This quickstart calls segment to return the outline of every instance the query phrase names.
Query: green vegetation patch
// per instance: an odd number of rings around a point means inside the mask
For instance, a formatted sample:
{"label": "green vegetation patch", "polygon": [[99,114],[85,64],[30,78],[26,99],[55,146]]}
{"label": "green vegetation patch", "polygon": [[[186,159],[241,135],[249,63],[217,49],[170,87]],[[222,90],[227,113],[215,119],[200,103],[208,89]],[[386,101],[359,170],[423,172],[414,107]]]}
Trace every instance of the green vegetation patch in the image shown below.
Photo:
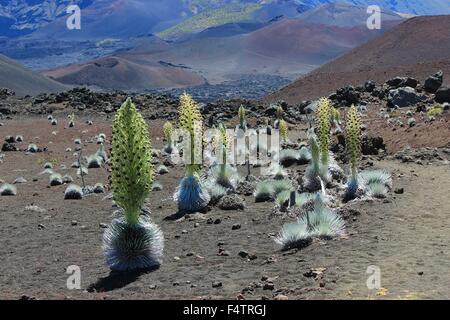
{"label": "green vegetation patch", "polygon": [[179,24],[157,34],[160,38],[172,38],[183,34],[202,31],[208,28],[225,24],[241,22],[251,20],[253,13],[263,7],[259,4],[232,4],[218,9],[208,10],[192,17]]}

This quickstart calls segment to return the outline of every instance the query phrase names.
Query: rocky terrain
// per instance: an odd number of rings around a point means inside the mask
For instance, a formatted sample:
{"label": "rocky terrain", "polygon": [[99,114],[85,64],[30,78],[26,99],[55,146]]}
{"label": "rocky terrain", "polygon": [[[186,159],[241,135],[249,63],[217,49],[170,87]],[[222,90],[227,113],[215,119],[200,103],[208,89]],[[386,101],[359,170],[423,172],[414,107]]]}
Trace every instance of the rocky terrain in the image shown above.
{"label": "rocky terrain", "polygon": [[[364,130],[360,168],[382,168],[393,176],[393,189],[385,199],[361,201],[342,206],[339,212],[346,222],[346,236],[339,240],[316,240],[308,248],[280,251],[274,240],[282,224],[293,220],[287,215],[275,214],[275,204],[255,202],[251,183],[244,184],[237,195],[203,213],[178,216],[172,196],[179,179],[183,174],[183,168],[172,164],[159,151],[163,144],[162,122],[176,119],[178,100],[169,96],[156,94],[136,95],[132,98],[149,124],[155,154],[154,165],[166,164],[170,173],[157,175],[156,179],[162,186],[151,193],[148,203],[153,219],[164,231],[166,246],[162,267],[154,272],[120,274],[110,273],[104,264],[101,249],[101,237],[115,210],[108,196],[108,167],[90,170],[84,181],[87,185],[102,184],[104,188],[80,200],[64,200],[64,185],[50,187],[43,166],[49,161],[57,171],[72,176],[76,183],[83,183],[70,164],[77,158],[72,154],[81,147],[86,155],[97,150],[95,137],[104,132],[109,143],[111,135],[111,117],[127,96],[124,92],[98,93],[85,89],[76,89],[63,93],[20,98],[8,90],[0,90],[0,137],[22,135],[23,142],[4,141],[0,155],[0,179],[5,182],[16,182],[17,196],[0,196],[0,227],[3,245],[0,249],[0,297],[12,299],[220,299],[418,299],[445,298],[450,294],[447,283],[450,278],[446,263],[450,255],[447,223],[450,155],[450,112],[447,103],[440,104],[441,109],[431,113],[439,96],[425,90],[442,82],[438,73],[424,85],[407,78],[395,78],[382,85],[367,84],[362,88],[342,88],[331,97],[343,116],[351,102],[360,105]],[[257,127],[273,120],[277,111],[276,106],[249,100],[230,100],[200,105],[207,126],[222,122],[232,128],[237,122],[237,108],[242,104],[247,107],[249,127]],[[314,104],[294,106],[281,103],[290,126],[289,136],[292,142],[305,142],[310,110],[314,110]],[[382,269],[382,289],[370,290],[366,287],[367,269],[372,264]],[[81,268],[81,290],[68,290],[66,268],[74,264]],[[333,138],[333,150],[339,163],[346,167],[345,141],[338,132]],[[301,178],[305,169],[304,165],[295,164],[287,169],[293,179]],[[29,143],[35,143],[41,152],[29,153],[24,150]],[[66,117],[75,112],[75,127],[69,127]],[[258,180],[259,168],[251,168],[251,174]],[[47,118],[48,114],[59,120],[54,126]],[[246,168],[239,168],[240,173],[245,177]],[[82,145],[73,144],[78,137]]]}
{"label": "rocky terrain", "polygon": [[[359,86],[370,80],[380,84],[399,75],[415,78],[422,82],[432,73],[441,70],[448,74],[450,70],[450,16],[437,16],[433,17],[416,17],[406,21],[379,37],[345,54],[315,70],[282,89],[268,96],[265,101],[275,102],[280,99],[292,104],[299,103],[304,100],[315,99],[321,96],[327,96],[339,88],[348,85]],[[450,86],[449,78],[445,78],[444,86]]]}
{"label": "rocky terrain", "polygon": [[[237,300],[352,299],[447,299],[450,295],[449,247],[450,173],[450,16],[417,17],[403,21],[412,14],[450,14],[448,1],[348,0],[342,4],[323,0],[231,0],[73,1],[83,7],[83,29],[72,33],[65,28],[65,0],[0,0],[0,51],[12,56],[33,69],[47,69],[38,74],[0,54],[0,299],[82,299],[103,300],[126,299],[233,299]],[[131,206],[139,202],[139,192],[152,185],[142,211],[164,234],[164,254],[160,267],[136,272],[111,271],[115,259],[105,259],[102,243],[105,230],[111,231],[124,203],[111,190],[121,179],[120,189],[137,191]],[[201,116],[205,129],[218,127],[224,143],[227,129],[248,127],[250,155],[281,157],[270,165],[264,162],[215,168],[202,161],[199,188],[182,177],[198,168],[183,166],[169,150],[182,149],[184,138],[172,141],[170,125],[192,128],[194,137],[199,128],[188,122]],[[365,27],[368,3],[383,6],[383,30],[371,31]],[[281,133],[281,150],[266,152],[263,141],[249,139],[266,132],[273,140]],[[200,209],[188,210],[180,205],[180,181],[187,185],[186,202],[204,203]],[[70,270],[80,270],[80,287],[71,287]],[[371,271],[380,270],[380,284],[370,288]],[[193,201],[190,192],[205,188],[200,201]],[[151,148],[146,142],[144,121],[149,125]],[[152,182],[146,162],[152,162],[156,173]],[[219,154],[204,152],[202,160],[211,160]],[[211,143],[227,151],[218,139],[216,135]],[[134,239],[124,247],[146,245]],[[207,146],[207,137],[194,146]],[[149,240],[157,248],[158,235]],[[124,169],[134,172],[123,178]]]}
{"label": "rocky terrain", "polygon": [[0,86],[7,88],[20,95],[33,94],[37,94],[41,92],[60,92],[65,90],[69,87],[45,77],[24,67],[12,60],[0,54]]}

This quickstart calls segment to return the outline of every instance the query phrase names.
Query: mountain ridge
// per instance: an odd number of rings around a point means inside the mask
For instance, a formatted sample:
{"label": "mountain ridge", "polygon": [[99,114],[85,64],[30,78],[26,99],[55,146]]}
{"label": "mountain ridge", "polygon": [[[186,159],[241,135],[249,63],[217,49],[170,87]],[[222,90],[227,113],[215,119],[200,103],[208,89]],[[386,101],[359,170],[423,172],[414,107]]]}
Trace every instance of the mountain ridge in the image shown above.
{"label": "mountain ridge", "polygon": [[[272,102],[282,100],[294,104],[328,95],[340,88],[349,85],[360,85],[369,79],[381,83],[400,74],[416,78],[422,81],[427,77],[439,70],[443,70],[445,74],[450,74],[450,16],[442,16],[415,17],[405,21],[379,37],[327,63],[289,85],[266,97],[263,101]],[[450,80],[446,79],[446,83],[450,86]]]}

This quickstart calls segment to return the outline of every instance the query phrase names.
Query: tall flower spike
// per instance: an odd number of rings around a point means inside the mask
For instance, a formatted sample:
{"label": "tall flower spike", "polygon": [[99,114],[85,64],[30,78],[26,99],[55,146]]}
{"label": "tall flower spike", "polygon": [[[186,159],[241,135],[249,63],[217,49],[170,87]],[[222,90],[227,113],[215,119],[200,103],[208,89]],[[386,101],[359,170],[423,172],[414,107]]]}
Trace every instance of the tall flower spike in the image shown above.
{"label": "tall flower spike", "polygon": [[189,140],[190,150],[185,151],[190,152],[191,163],[186,164],[187,166],[187,175],[191,176],[199,171],[199,164],[195,164],[195,159],[200,159],[202,150],[203,140],[202,116],[200,112],[197,104],[190,95],[185,92],[181,95],[180,99],[179,116],[179,124],[180,128],[186,130],[189,135],[190,141]]}
{"label": "tall flower spike", "polygon": [[280,106],[278,106],[276,112],[277,119],[280,120],[282,119],[284,111],[282,107]]}
{"label": "tall flower spike", "polygon": [[319,145],[318,145],[316,136],[312,130],[308,133],[309,137],[309,141],[311,149],[311,154],[312,160],[311,162],[314,172],[318,173],[320,164],[319,165],[320,157],[320,150]]}
{"label": "tall flower spike", "polygon": [[341,120],[341,116],[339,110],[336,108],[332,107],[331,110],[331,120],[337,122],[335,123],[340,124]]}
{"label": "tall flower spike", "polygon": [[245,121],[246,111],[243,105],[241,105],[239,109],[238,114],[239,118],[240,126],[241,129],[245,128]]}
{"label": "tall flower spike", "polygon": [[279,124],[280,136],[281,137],[283,142],[286,142],[288,139],[288,126],[286,121],[282,119]]}
{"label": "tall flower spike", "polygon": [[329,149],[330,138],[331,122],[331,101],[327,98],[323,98],[319,100],[318,106],[316,112],[316,127],[318,131],[318,135],[320,147],[321,155],[321,161],[324,166],[328,167]]}
{"label": "tall flower spike", "polygon": [[173,130],[173,126],[170,122],[166,122],[163,127],[164,135],[166,140],[168,144],[168,145],[172,145],[172,138]]}
{"label": "tall flower spike", "polygon": [[347,132],[346,143],[350,159],[351,170],[352,178],[356,180],[357,174],[356,164],[360,149],[360,118],[356,106],[353,104],[349,111],[347,116],[346,131]]}
{"label": "tall flower spike", "polygon": [[142,207],[150,191],[154,174],[151,162],[151,144],[147,125],[129,97],[118,111],[113,122],[112,151],[111,155],[112,173],[112,187],[114,200],[124,211],[126,221],[130,224],[137,224]]}

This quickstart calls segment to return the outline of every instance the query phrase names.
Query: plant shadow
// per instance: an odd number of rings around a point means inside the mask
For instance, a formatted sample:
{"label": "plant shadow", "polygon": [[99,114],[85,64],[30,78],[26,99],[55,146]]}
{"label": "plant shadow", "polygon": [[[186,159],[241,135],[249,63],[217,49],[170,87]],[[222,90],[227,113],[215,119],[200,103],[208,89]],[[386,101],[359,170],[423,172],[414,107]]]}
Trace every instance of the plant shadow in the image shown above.
{"label": "plant shadow", "polygon": [[[183,219],[190,216],[191,215],[195,214],[195,212],[184,210],[180,210],[175,213],[167,216],[162,220],[167,221],[175,221]],[[205,214],[211,210],[210,206],[198,211],[198,213]]]}
{"label": "plant shadow", "polygon": [[160,268],[157,266],[150,269],[145,269],[125,272],[121,272],[111,271],[109,275],[106,277],[98,279],[97,281],[89,286],[87,290],[89,292],[109,292],[118,289],[120,289],[138,280],[141,276],[152,272]]}

